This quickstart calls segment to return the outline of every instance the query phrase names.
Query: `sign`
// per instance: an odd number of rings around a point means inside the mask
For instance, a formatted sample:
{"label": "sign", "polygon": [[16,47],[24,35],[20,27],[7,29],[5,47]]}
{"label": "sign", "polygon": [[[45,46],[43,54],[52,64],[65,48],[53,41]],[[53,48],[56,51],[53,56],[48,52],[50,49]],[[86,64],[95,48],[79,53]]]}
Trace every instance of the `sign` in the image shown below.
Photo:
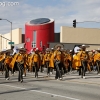
{"label": "sign", "polygon": [[8,42],[8,44],[14,44],[14,42]]}

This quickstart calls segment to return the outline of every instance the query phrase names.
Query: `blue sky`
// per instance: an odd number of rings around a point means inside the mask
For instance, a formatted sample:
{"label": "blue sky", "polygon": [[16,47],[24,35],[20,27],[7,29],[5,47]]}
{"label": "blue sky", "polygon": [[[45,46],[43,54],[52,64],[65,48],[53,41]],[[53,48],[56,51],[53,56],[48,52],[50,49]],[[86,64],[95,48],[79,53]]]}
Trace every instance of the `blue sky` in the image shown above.
{"label": "blue sky", "polygon": [[[19,4],[20,5],[12,6],[7,6],[7,5],[4,7],[0,5],[0,18],[8,19],[8,20],[12,21],[13,25],[13,29],[18,28],[22,28],[24,34],[24,27],[25,23],[33,19],[40,18],[53,18],[55,21],[55,32],[60,32],[60,26],[67,26],[72,27],[73,25],[73,20],[75,19],[78,21],[76,22],[89,21],[96,21],[100,22],[100,0],[0,0],[0,4],[4,2],[8,3],[9,2],[18,2]],[[79,23],[78,22],[77,27],[92,28],[100,28],[100,23],[92,22],[87,22],[83,23]],[[0,34],[6,33],[10,31],[10,24],[8,22],[4,21],[0,21]]]}

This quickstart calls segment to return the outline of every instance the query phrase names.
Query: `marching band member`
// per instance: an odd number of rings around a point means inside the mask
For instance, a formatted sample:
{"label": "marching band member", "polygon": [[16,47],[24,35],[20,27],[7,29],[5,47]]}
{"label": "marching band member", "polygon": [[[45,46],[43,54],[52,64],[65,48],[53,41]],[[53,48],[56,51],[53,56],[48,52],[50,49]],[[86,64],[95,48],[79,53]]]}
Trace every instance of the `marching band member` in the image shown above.
{"label": "marching band member", "polygon": [[50,70],[50,74],[53,74],[54,64],[54,48],[51,48],[50,55],[51,53],[51,56],[49,66]]}
{"label": "marching band member", "polygon": [[[12,76],[16,70],[17,71],[18,68],[17,68],[17,62],[16,62],[16,59],[19,54],[20,53],[16,52],[16,49],[15,52],[13,51],[13,57],[11,63],[9,65],[12,70]],[[18,49],[18,48],[17,48]],[[17,51],[18,51],[18,50]]]}
{"label": "marching band member", "polygon": [[11,50],[7,50],[6,52],[6,56],[4,62],[5,74],[5,79],[8,80],[9,80],[10,76],[9,78],[9,70],[13,71],[12,70],[12,68],[10,68],[9,64],[10,64],[12,60],[12,56],[9,54],[13,51]]}
{"label": "marching band member", "polygon": [[72,68],[76,70],[80,70],[79,69],[81,65],[80,57],[79,52],[80,51],[75,51],[75,54],[73,55]]}
{"label": "marching band member", "polygon": [[43,72],[44,64],[44,53],[42,51],[39,53],[41,60],[41,62],[40,71]]}
{"label": "marching band member", "polygon": [[94,58],[96,54],[97,51],[96,50],[92,50],[93,56],[93,66],[94,64],[93,69],[95,72],[97,69],[96,62],[95,64]]}
{"label": "marching band member", "polygon": [[4,65],[3,64],[6,57],[6,50],[2,50],[4,51],[1,51],[0,58],[0,70],[3,75],[4,68]]}
{"label": "marching band member", "polygon": [[81,64],[81,66],[79,70],[79,76],[81,73],[81,78],[84,78],[85,80],[85,73],[87,68],[87,64],[88,56],[86,52],[86,48],[90,46],[82,45],[81,47],[80,45],[81,51],[79,53]]}
{"label": "marching band member", "polygon": [[23,82],[23,78],[24,66],[25,59],[24,52],[22,52],[26,50],[24,48],[20,48],[19,51],[19,52],[16,59],[18,69],[19,73],[18,77],[18,81]]}
{"label": "marching band member", "polygon": [[14,47],[13,50],[13,55],[19,52],[18,47]]}
{"label": "marching band member", "polygon": [[[26,49],[22,48],[17,48],[16,46],[13,50],[13,55],[12,57],[10,54],[12,51],[10,50],[2,51],[0,55],[0,70],[3,71],[3,66],[5,69],[5,79],[8,80],[9,80],[9,69],[14,70],[15,67],[16,69],[16,63],[19,72],[18,77],[18,81],[23,82],[23,76],[27,75],[26,74],[26,70],[28,65],[28,69],[31,71],[35,70],[35,77],[38,78],[38,72],[40,67],[46,65],[47,67],[47,75],[49,76],[54,68],[56,69],[56,72],[55,79],[62,79],[62,74],[63,69],[65,74],[67,71],[71,71],[71,67],[72,68],[79,71],[79,76],[80,74],[82,79],[83,77],[85,80],[85,73],[87,70],[88,68],[88,71],[92,71],[93,68],[91,68],[95,65],[97,66],[98,76],[100,73],[100,50],[99,48],[94,52],[86,50],[87,46],[88,47],[90,46],[83,45],[79,47],[80,46],[76,46],[74,49],[74,55],[72,54],[72,50],[69,51],[64,49],[63,46],[64,45],[58,44],[55,47],[55,51],[54,48],[49,49],[49,48],[46,49],[45,54],[41,51],[40,53],[38,48],[32,49],[31,53],[29,54],[26,53]],[[42,67],[41,69],[41,73],[43,71]]]}
{"label": "marching band member", "polygon": [[54,57],[56,70],[56,74],[55,79],[59,80],[58,79],[58,77],[61,81],[62,77],[62,72],[61,74],[63,60],[62,55],[63,57],[62,51],[61,53],[61,48],[63,48],[62,45],[58,44],[55,46],[56,50],[54,53]]}
{"label": "marching band member", "polygon": [[27,50],[23,51],[24,57],[24,71],[23,76],[27,77],[26,76],[27,64],[28,55],[26,51]]}
{"label": "marching band member", "polygon": [[[81,63],[80,57],[80,53],[79,53],[81,49],[79,46],[76,46],[74,49],[74,53],[73,57],[72,66],[73,69],[78,70],[80,69]],[[79,75],[80,75],[80,71],[79,70]]]}
{"label": "marching band member", "polygon": [[94,61],[93,63],[94,57],[93,52],[88,52],[89,57],[88,62],[88,70],[91,71],[92,71],[94,66]]}
{"label": "marching band member", "polygon": [[72,57],[73,59],[72,50],[70,50],[68,54],[68,61],[69,65],[68,70],[70,73],[72,70],[72,59],[73,61]]}
{"label": "marching band member", "polygon": [[49,77],[50,73],[50,66],[49,68],[51,56],[50,49],[48,47],[46,50],[46,54],[44,56],[44,63],[46,66],[47,70],[47,74]]}
{"label": "marching band member", "polygon": [[95,51],[97,51],[94,57],[94,62],[96,63],[97,69],[97,74],[100,75],[100,48],[99,48]]}
{"label": "marching band member", "polygon": [[65,50],[63,52],[64,57],[63,55],[64,62],[63,60],[64,68],[64,73],[67,73],[68,71],[69,64],[68,61],[68,52],[69,51]]}
{"label": "marching band member", "polygon": [[31,71],[29,72],[33,72],[33,68],[32,64],[33,66],[32,61],[32,55],[33,53],[32,52],[28,54],[26,64],[28,68],[28,72]]}
{"label": "marching band member", "polygon": [[41,63],[41,58],[40,57],[38,47],[37,49],[36,47],[35,52],[32,57],[32,62],[35,69],[35,78],[38,78],[38,73]]}

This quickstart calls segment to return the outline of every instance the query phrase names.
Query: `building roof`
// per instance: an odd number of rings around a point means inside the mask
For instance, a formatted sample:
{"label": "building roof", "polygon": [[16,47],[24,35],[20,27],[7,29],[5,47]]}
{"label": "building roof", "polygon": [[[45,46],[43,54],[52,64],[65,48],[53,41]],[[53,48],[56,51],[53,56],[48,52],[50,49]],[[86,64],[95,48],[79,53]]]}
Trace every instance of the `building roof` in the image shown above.
{"label": "building roof", "polygon": [[42,24],[50,22],[50,19],[46,18],[40,18],[32,20],[31,19],[30,24]]}
{"label": "building roof", "polygon": [[36,19],[26,22],[25,25],[31,25],[33,26],[36,25],[34,26],[39,25],[43,25],[54,22],[54,19],[48,18],[39,18],[37,19]]}

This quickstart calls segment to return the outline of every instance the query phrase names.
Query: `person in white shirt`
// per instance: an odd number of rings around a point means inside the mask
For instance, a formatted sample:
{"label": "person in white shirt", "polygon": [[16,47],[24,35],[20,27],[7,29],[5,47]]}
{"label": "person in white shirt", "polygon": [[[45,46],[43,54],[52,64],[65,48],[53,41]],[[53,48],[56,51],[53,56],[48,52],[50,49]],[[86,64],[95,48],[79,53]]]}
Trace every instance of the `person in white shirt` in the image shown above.
{"label": "person in white shirt", "polygon": [[13,52],[13,54],[11,55],[13,55],[19,52],[18,47],[14,47]]}
{"label": "person in white shirt", "polygon": [[74,53],[77,53],[80,49],[77,45],[74,49]]}

